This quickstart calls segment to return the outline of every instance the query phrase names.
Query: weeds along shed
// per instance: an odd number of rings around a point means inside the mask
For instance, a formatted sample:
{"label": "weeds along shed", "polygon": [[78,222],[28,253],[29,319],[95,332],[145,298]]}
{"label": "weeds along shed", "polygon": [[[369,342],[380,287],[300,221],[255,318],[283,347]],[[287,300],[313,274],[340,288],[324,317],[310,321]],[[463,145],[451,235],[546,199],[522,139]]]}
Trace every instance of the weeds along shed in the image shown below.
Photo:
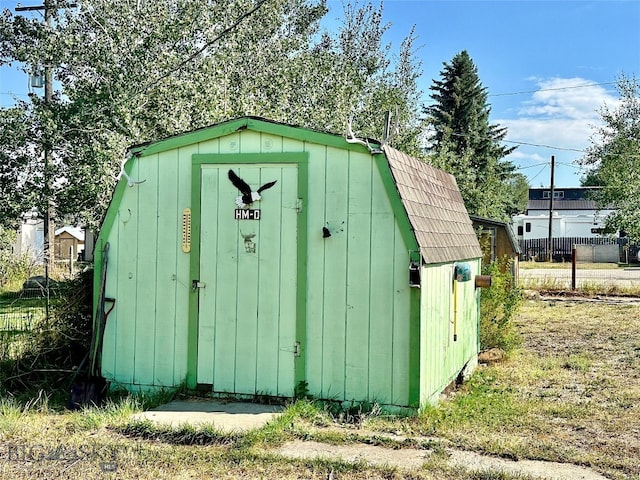
{"label": "weeds along shed", "polygon": [[413,407],[436,401],[440,392],[464,370],[475,367],[478,351],[478,290],[473,279],[479,273],[481,252],[454,177],[389,147],[369,149],[338,136],[248,116],[134,148],[116,189],[96,243],[95,297],[97,302],[102,276],[102,253],[109,242],[105,296],[115,300],[104,331],[102,373],[111,383],[133,390],[184,385],[217,393],[292,397],[300,389],[320,399],[374,401],[384,405]]}

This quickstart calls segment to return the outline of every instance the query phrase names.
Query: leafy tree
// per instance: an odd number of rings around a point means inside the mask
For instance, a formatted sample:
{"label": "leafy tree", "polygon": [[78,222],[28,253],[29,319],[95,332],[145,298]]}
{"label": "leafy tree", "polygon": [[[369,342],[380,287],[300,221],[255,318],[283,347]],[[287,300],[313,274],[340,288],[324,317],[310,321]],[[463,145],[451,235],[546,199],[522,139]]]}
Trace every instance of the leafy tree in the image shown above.
{"label": "leafy tree", "polygon": [[0,109],[0,190],[2,194],[2,200],[0,204],[0,218],[7,219],[6,222],[0,222],[0,228],[3,223],[7,226],[11,225],[18,221],[23,209],[22,205],[27,198],[32,201],[36,199],[30,194],[35,190],[38,172],[33,170],[34,164],[32,151],[29,147],[30,139],[37,134],[30,120],[26,115],[23,106],[18,106],[14,108]]}
{"label": "leafy tree", "polygon": [[389,45],[382,45],[382,37],[388,26],[382,22],[382,6],[346,2],[343,25],[334,33],[321,32],[319,21],[327,11],[325,0],[193,0],[161,1],[89,0],[72,9],[58,3],[50,26],[5,11],[0,19],[0,64],[20,62],[27,71],[45,63],[52,66],[59,89],[50,103],[32,95],[32,101],[19,104],[14,110],[0,112],[0,120],[10,128],[0,135],[0,154],[5,161],[0,169],[3,193],[11,191],[12,203],[0,208],[0,223],[12,218],[18,208],[33,205],[30,195],[43,193],[41,150],[45,140],[52,149],[55,204],[60,215],[80,212],[81,220],[92,226],[100,222],[128,146],[172,135],[243,115],[257,115],[307,127],[344,133],[348,119],[353,119],[353,130],[359,135],[381,139],[384,110],[397,111],[402,133],[394,138],[396,147],[418,149],[418,93],[416,83],[421,67],[416,60],[413,31],[401,45],[399,58],[392,62]]}
{"label": "leafy tree", "polygon": [[525,212],[528,203],[529,189],[530,186],[526,176],[520,173],[514,173],[507,181],[506,194],[507,198],[506,211],[510,216]]}
{"label": "leafy tree", "polygon": [[514,164],[502,159],[516,149],[500,145],[507,132],[506,128],[489,122],[490,107],[487,101],[487,90],[482,85],[478,76],[477,68],[466,50],[453,57],[440,73],[440,78],[433,81],[431,98],[436,102],[425,109],[428,125],[433,131],[430,148],[431,162],[455,176],[469,212],[482,216],[505,220],[522,201],[522,178],[516,177]]}
{"label": "leafy tree", "polygon": [[602,126],[596,129],[586,154],[579,162],[591,168],[586,177],[603,186],[594,196],[601,207],[613,206],[616,210],[605,221],[607,229],[612,231],[623,230],[632,238],[640,239],[640,206],[638,202],[640,195],[640,84],[636,78],[622,75],[615,85],[620,95],[620,103],[612,108],[604,104],[600,111]]}
{"label": "leafy tree", "polygon": [[580,183],[582,187],[604,186],[604,181],[601,177],[597,169],[593,169],[586,172],[580,179]]}

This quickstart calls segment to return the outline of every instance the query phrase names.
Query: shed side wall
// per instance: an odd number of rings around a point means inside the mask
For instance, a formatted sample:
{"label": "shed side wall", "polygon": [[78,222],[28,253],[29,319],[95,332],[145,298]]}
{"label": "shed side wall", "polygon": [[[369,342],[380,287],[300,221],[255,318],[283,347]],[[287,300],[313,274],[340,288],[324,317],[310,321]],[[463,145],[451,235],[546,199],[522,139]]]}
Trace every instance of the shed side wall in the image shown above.
{"label": "shed side wall", "polygon": [[185,381],[187,370],[189,267],[189,256],[181,251],[181,221],[183,209],[190,206],[190,169],[191,155],[197,152],[197,145],[130,160],[132,165],[129,176],[145,182],[133,187],[126,187],[119,202],[110,207],[108,232],[102,234],[97,249],[103,247],[107,240],[110,244],[107,272],[106,296],[117,299],[114,308],[108,319],[105,331],[102,367],[104,376],[119,384],[144,386],[177,386]]}
{"label": "shed side wall", "polygon": [[[420,357],[421,397],[421,405],[437,403],[440,394],[458,375],[467,365],[472,368],[477,364],[478,342],[478,312],[479,290],[475,288],[474,277],[480,273],[480,259],[466,261],[472,268],[471,280],[464,282],[457,282],[457,318],[454,325],[454,301],[453,276],[454,264],[426,265],[422,269],[421,308],[421,353]],[[454,341],[454,329],[458,339]]]}

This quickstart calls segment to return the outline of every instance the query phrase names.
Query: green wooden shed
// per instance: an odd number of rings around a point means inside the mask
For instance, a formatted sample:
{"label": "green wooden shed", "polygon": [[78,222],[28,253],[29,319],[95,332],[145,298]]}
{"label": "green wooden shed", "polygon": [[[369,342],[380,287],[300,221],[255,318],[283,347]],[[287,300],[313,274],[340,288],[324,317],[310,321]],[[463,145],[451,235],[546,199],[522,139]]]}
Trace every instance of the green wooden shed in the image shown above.
{"label": "green wooden shed", "polygon": [[[104,296],[114,300],[105,328],[101,367],[106,380],[132,390],[185,385],[219,394],[293,396],[298,385],[317,398],[345,401],[374,401],[386,406],[416,407],[436,402],[440,393],[464,371],[472,371],[477,362],[479,295],[474,279],[479,273],[482,253],[453,176],[394,149],[371,141],[356,143],[341,136],[250,117],[245,117],[132,148],[96,241],[95,302]],[[109,245],[104,278],[104,250]]]}

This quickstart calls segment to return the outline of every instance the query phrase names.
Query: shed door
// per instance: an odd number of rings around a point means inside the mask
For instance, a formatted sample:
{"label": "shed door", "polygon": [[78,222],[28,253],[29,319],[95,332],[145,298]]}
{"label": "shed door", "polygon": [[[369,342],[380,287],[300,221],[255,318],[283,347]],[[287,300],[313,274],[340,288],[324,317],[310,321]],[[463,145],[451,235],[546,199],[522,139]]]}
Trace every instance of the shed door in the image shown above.
{"label": "shed door", "polygon": [[[211,385],[214,392],[292,396],[294,388],[294,361],[297,351],[295,334],[296,312],[297,228],[297,165],[256,164],[224,165],[201,165],[201,213],[200,270],[197,383]],[[256,192],[260,186],[276,180],[274,185],[260,193],[261,200],[244,209],[238,207],[236,200],[240,193],[227,176],[230,169]]]}

